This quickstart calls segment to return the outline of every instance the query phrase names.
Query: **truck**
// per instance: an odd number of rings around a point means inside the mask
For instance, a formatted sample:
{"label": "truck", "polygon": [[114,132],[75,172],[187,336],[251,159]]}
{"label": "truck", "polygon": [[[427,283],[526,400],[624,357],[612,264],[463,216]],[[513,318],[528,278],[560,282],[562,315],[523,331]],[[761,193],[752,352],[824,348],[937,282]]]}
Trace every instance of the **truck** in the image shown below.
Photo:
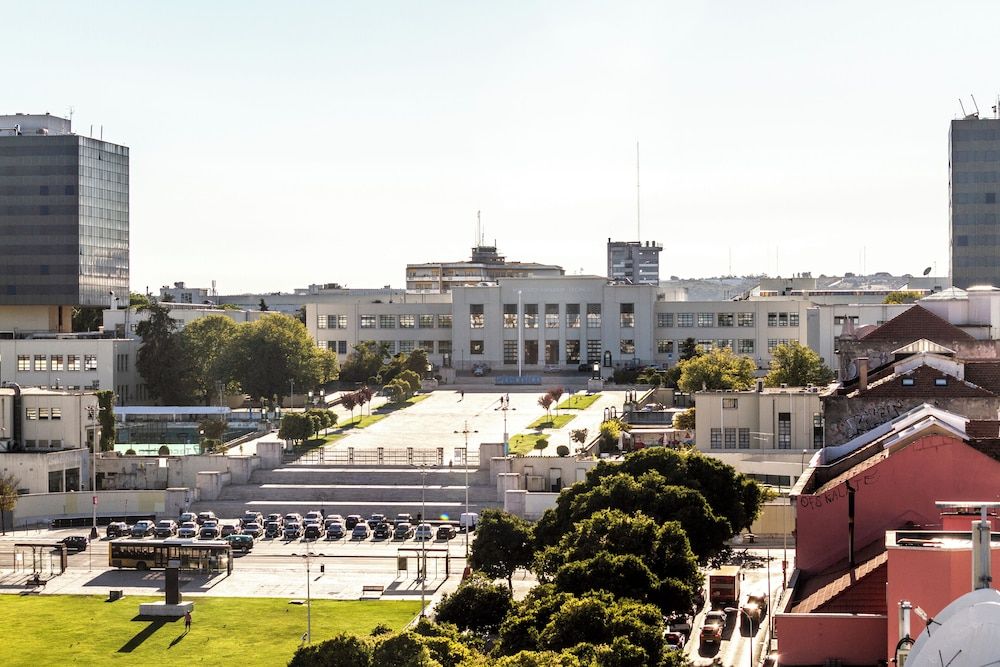
{"label": "truck", "polygon": [[740,597],[740,590],[741,574],[739,566],[724,566],[711,572],[708,579],[709,601],[712,609],[720,609],[737,607]]}

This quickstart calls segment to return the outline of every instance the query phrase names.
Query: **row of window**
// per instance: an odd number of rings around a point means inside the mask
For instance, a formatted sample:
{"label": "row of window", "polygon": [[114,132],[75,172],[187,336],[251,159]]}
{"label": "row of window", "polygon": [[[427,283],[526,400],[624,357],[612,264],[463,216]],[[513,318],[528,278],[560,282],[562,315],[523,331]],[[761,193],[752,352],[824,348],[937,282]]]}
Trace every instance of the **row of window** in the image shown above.
{"label": "row of window", "polygon": [[996,193],[992,192],[983,192],[981,193],[952,193],[952,202],[956,204],[996,204]]}
{"label": "row of window", "polygon": [[[565,342],[565,356],[560,356],[560,340],[545,340],[544,345],[544,364],[559,364],[576,365],[581,363],[581,356],[583,341],[577,340],[569,340]],[[535,340],[526,340],[521,342],[523,346],[523,363],[530,365],[539,363],[539,342]],[[503,363],[511,365],[518,363],[518,352],[519,342],[515,340],[503,340]],[[589,365],[601,360],[603,344],[601,340],[586,340],[586,360]],[[470,345],[470,354],[478,356],[485,354],[485,340],[471,340]],[[634,354],[634,341],[623,339],[620,344],[623,354]]]}
{"label": "row of window", "polygon": [[[710,428],[710,449],[751,449],[751,432],[749,428],[733,428],[728,427],[724,428]],[[776,444],[776,449],[791,449],[791,412],[778,412],[778,428]],[[761,436],[766,438],[765,433]]]}
{"label": "row of window", "polygon": [[957,171],[952,173],[952,184],[995,184],[1000,182],[1000,172],[994,171],[976,171],[972,172],[966,171]]}
{"label": "row of window", "polygon": [[[412,314],[392,315],[361,314],[359,318],[359,325],[361,329],[430,328],[439,328],[448,329],[452,328],[452,318],[451,314],[431,315],[416,315]],[[320,329],[348,329],[347,315],[328,315],[318,317],[316,326]]]}
{"label": "row of window", "polygon": [[[704,312],[697,313],[683,312],[681,313],[657,313],[656,326],[660,328],[680,327],[684,328],[737,327],[749,328],[755,326],[755,317],[753,312],[724,312],[720,313]],[[768,327],[799,327],[799,312],[769,312],[767,322]]]}
{"label": "row of window", "polygon": [[[435,341],[431,340],[416,341],[412,340],[377,341],[381,344],[386,344],[389,354],[404,353],[409,353],[417,349],[423,349],[429,354],[434,353]],[[348,351],[348,342],[344,340],[322,340],[317,342],[318,348],[331,350],[340,355],[346,355]],[[452,342],[448,340],[439,340],[437,344],[437,354],[450,354],[452,350]]]}
{"label": "row of window", "polygon": [[56,372],[73,371],[97,371],[97,355],[88,354],[82,355],[50,355],[38,354],[34,355],[20,354],[17,357],[17,370],[22,372],[31,371],[52,371]]}
{"label": "row of window", "polygon": [[62,420],[61,408],[57,407],[39,407],[37,408],[26,408],[25,413],[26,419],[30,421],[35,420]]}

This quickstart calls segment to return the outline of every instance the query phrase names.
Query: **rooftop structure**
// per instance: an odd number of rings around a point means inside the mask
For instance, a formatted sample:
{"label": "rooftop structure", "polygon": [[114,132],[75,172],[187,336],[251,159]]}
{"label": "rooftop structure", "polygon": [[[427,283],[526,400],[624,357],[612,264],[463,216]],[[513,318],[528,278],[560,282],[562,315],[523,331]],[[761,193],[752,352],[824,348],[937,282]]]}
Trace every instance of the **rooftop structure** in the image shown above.
{"label": "rooftop structure", "polygon": [[515,261],[509,261],[499,253],[495,245],[490,246],[481,244],[472,248],[470,261],[414,263],[406,265],[406,289],[410,291],[438,293],[451,291],[454,287],[496,283],[499,278],[517,278],[559,276],[566,274],[561,266]]}
{"label": "rooftop structure", "polygon": [[954,286],[965,289],[977,285],[1000,286],[1000,239],[996,232],[1000,211],[1000,118],[980,118],[978,112],[951,121],[949,134],[950,256],[951,270]]}
{"label": "rooftop structure", "polygon": [[609,238],[607,244],[607,277],[614,281],[624,281],[634,284],[659,284],[659,255],[664,248],[655,242],[629,241],[613,241]]}

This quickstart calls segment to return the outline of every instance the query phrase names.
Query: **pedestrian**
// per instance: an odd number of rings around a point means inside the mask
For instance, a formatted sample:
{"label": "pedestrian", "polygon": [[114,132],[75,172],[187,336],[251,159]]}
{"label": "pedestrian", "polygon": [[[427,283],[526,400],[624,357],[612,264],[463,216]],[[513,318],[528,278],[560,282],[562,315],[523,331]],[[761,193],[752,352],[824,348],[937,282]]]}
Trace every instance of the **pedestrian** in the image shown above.
{"label": "pedestrian", "polygon": [[458,400],[462,401],[464,398],[464,390],[460,390],[460,399]]}
{"label": "pedestrian", "polygon": [[189,610],[185,612],[184,620],[185,618],[185,633],[190,631],[192,619],[190,611]]}

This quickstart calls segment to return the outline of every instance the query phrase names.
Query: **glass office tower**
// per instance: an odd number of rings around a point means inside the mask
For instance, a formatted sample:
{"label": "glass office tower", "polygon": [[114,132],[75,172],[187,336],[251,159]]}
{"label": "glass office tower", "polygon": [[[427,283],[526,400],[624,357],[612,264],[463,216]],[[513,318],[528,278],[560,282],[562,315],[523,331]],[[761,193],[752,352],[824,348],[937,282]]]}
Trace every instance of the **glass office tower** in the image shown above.
{"label": "glass office tower", "polygon": [[71,133],[69,121],[51,115],[0,116],[0,305],[55,305],[108,306],[113,293],[127,305],[129,281],[129,148]]}
{"label": "glass office tower", "polygon": [[991,285],[1000,287],[1000,182],[1000,119],[980,119],[974,115],[964,119],[952,121],[950,129],[950,257],[953,286],[965,289],[975,285]]}

